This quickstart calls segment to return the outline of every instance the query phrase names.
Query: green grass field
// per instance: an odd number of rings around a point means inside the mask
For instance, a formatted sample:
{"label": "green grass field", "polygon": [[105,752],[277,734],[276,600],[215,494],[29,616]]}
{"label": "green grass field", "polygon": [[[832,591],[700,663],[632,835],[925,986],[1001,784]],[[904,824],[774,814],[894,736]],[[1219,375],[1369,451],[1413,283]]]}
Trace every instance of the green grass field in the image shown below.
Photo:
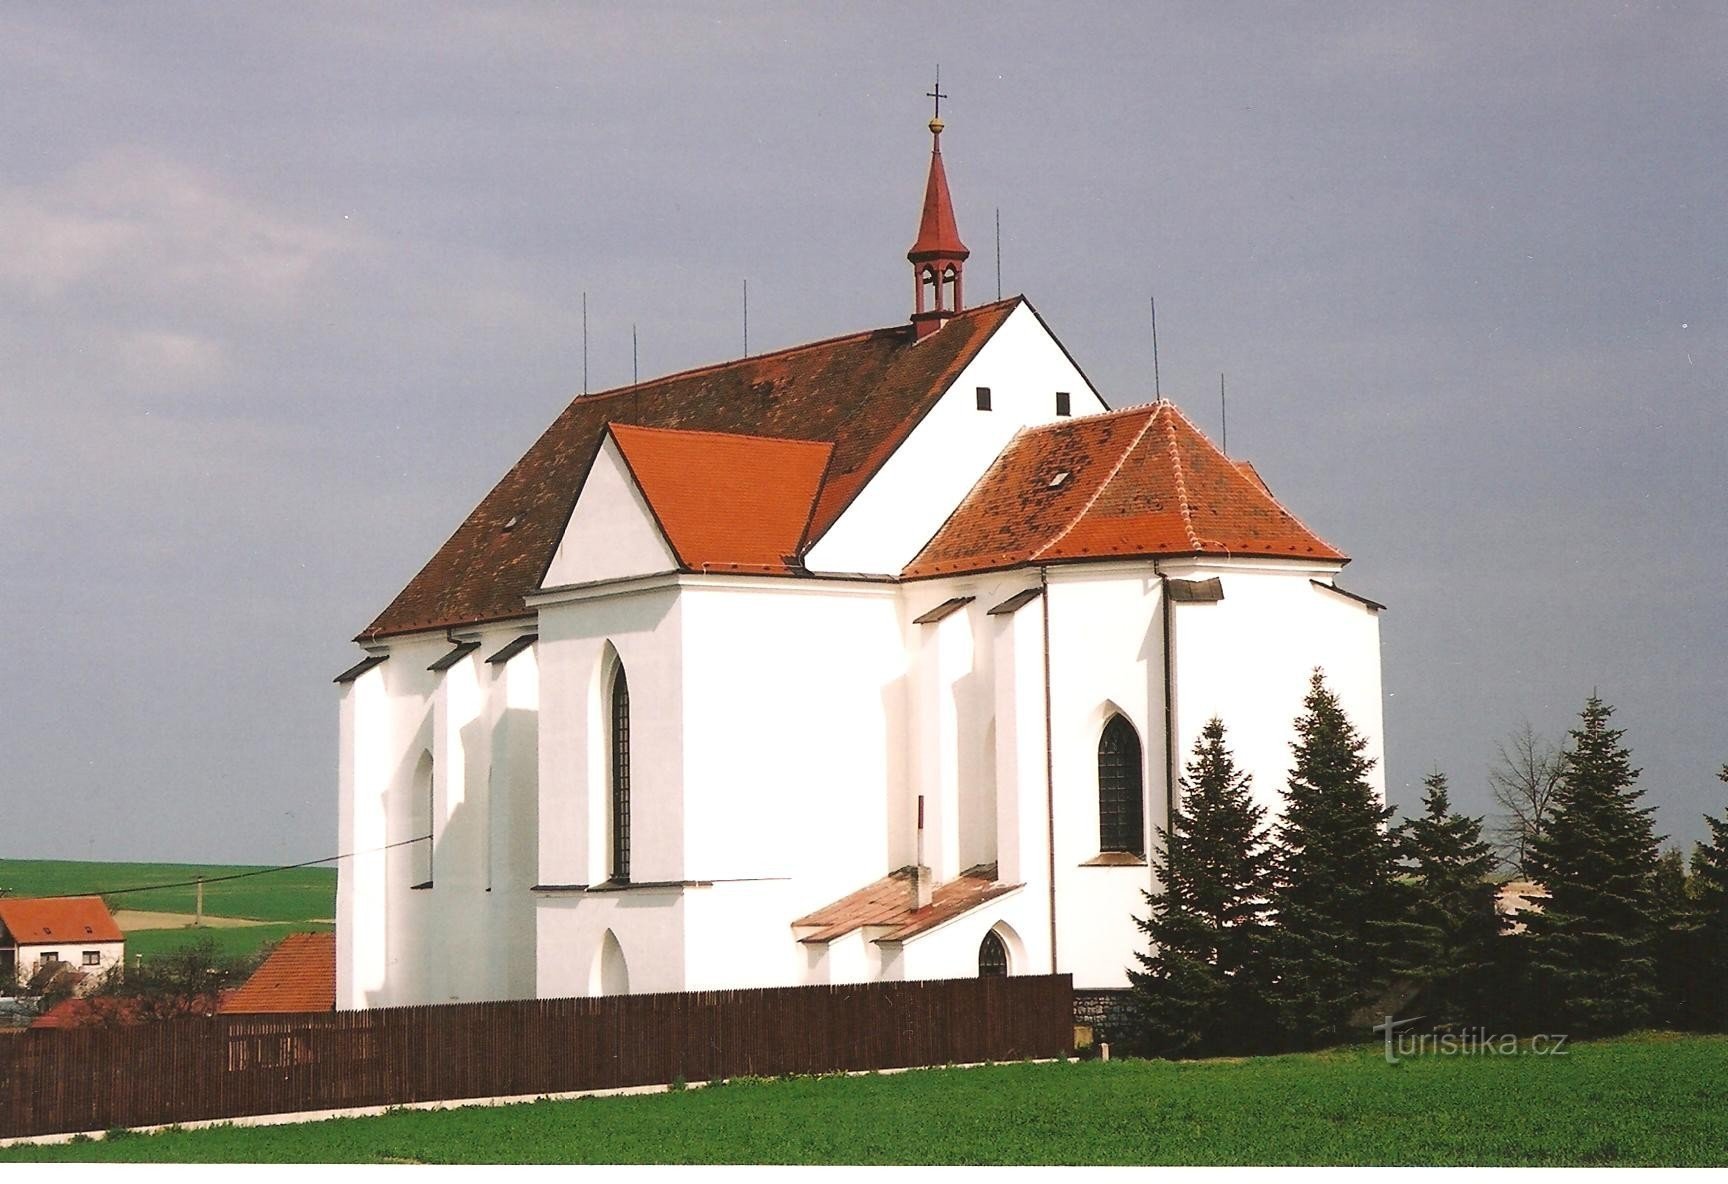
{"label": "green grass field", "polygon": [[[250,918],[272,924],[234,928],[139,930],[127,936],[128,953],[149,957],[209,936],[225,954],[248,955],[290,933],[329,929],[335,908],[336,871],[323,867],[295,869],[205,885],[205,911],[208,916]],[[191,886],[155,889],[150,886],[183,883],[201,875],[210,879],[258,869],[247,866],[0,859],[0,887],[19,897],[98,894],[105,897],[111,910],[134,910],[192,914],[196,889]]]}
{"label": "green grass field", "polygon": [[[208,879],[259,869],[243,866],[0,859],[0,886],[16,896],[103,894],[111,908],[191,913],[195,904],[195,889],[190,886],[135,892],[127,889],[187,881],[201,875]],[[299,921],[333,917],[337,874],[332,868],[300,868],[205,885],[205,909],[208,914],[271,921]]]}
{"label": "green grass field", "polygon": [[304,921],[275,923],[237,928],[217,928],[138,930],[127,935],[127,955],[140,955],[147,959],[207,939],[213,943],[218,954],[224,957],[249,957],[267,945],[272,945],[291,933],[330,931],[335,927],[331,924]]}
{"label": "green grass field", "polygon": [[271,1162],[973,1164],[1438,1165],[1720,1165],[1728,1163],[1728,1038],[1652,1034],[1572,1047],[1567,1056],[1428,1056],[1388,1066],[1376,1047],[1273,1058],[1185,1063],[1127,1061],[994,1066],[874,1076],[745,1081],[660,1095],[587,1099],[439,1112],[409,1112],[271,1128],[218,1128],[43,1147],[0,1148],[0,1160]]}

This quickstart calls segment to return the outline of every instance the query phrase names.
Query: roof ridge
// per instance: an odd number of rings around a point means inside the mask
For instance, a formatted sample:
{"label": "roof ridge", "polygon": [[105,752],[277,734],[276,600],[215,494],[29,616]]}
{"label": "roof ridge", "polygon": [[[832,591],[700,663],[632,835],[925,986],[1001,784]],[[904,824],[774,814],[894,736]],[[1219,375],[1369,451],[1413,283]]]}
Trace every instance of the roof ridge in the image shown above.
{"label": "roof ridge", "polygon": [[[1187,492],[1184,470],[1173,423],[1167,429],[1169,434],[1168,447],[1178,502],[1178,513],[1188,540],[1197,551],[1204,549],[1201,540],[1194,528]],[[1174,408],[1174,403],[1165,403],[1161,406]],[[1187,422],[1178,410],[1175,414]],[[1230,548],[1224,547],[1227,554]]]}
{"label": "roof ridge", "polygon": [[1103,492],[1115,478],[1156,419],[1155,409],[1117,458],[1110,470],[1098,484],[1086,502],[1064,528],[1047,542],[1029,555],[1028,560],[1038,559],[1055,546],[1072,531],[1091,509]]}
{"label": "roof ridge", "polygon": [[1146,414],[1155,411],[1156,404],[1137,404],[1127,407],[1117,408],[1085,415],[1059,418],[1040,424],[1028,425],[1021,430],[1030,433],[1068,430],[1076,425],[1096,423],[1103,420],[1127,417],[1138,414]]}
{"label": "roof ridge", "polygon": [[[1291,521],[1299,526],[1318,542],[1349,562],[1346,553],[1321,536],[1309,526],[1305,520],[1297,516],[1286,507],[1254,468],[1256,480],[1254,484],[1275,507]],[[1246,463],[1253,467],[1251,460],[1245,458],[1239,463],[1231,458],[1184,414],[1175,404],[1171,402],[1171,407],[1182,421],[1209,448],[1236,472],[1241,473],[1240,463]]]}
{"label": "roof ridge", "polygon": [[[579,394],[573,397],[573,403],[605,399],[638,393],[645,387],[731,368],[743,363],[781,358],[806,351],[834,346],[844,342],[867,339],[876,336],[908,332],[912,326],[908,323],[851,332],[756,354],[750,354],[724,361],[714,362],[655,376],[649,379],[590,393]],[[985,304],[976,305],[956,313],[949,319],[954,320],[1025,299],[1022,294]]]}
{"label": "roof ridge", "polygon": [[655,425],[648,425],[608,420],[607,429],[624,428],[630,431],[672,435],[713,437],[779,444],[795,444],[829,448],[834,446],[834,441],[794,437],[778,437],[747,433],[724,432],[706,429],[671,428]]}

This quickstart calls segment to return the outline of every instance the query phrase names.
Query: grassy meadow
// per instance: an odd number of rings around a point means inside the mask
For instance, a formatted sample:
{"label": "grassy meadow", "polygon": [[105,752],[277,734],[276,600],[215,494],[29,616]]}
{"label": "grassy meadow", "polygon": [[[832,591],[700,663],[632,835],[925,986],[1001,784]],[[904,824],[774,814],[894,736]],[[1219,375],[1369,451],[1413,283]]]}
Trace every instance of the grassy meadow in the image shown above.
{"label": "grassy meadow", "polygon": [[1389,1066],[1377,1046],[1269,1058],[1181,1063],[1132,1061],[1005,1065],[867,1076],[746,1080],[670,1093],[425,1112],[395,1111],[379,1117],[260,1128],[229,1127],[0,1150],[0,1160],[251,1162],[1294,1165],[1636,1165],[1715,1166],[1728,1164],[1728,1038],[1649,1034],[1570,1047],[1565,1056],[1506,1055],[1420,1056]]}
{"label": "grassy meadow", "polygon": [[[206,884],[204,902],[206,916],[244,918],[270,924],[228,928],[173,928],[136,930],[127,934],[128,954],[156,955],[209,936],[224,954],[248,955],[292,932],[328,930],[335,910],[336,871],[331,867],[295,869]],[[192,915],[195,908],[196,889],[186,882],[203,875],[207,880],[258,870],[251,866],[0,859],[0,888],[17,897],[73,895],[103,895],[111,911],[134,910]]]}

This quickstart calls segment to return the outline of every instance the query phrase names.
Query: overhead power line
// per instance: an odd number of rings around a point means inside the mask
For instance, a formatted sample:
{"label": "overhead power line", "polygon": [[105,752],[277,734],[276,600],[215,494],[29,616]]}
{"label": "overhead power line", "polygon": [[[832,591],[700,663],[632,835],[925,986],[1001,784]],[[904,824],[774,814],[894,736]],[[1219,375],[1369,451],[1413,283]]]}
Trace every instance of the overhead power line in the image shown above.
{"label": "overhead power line", "polygon": [[[365,851],[347,853],[291,864],[260,868],[218,876],[198,877],[188,880],[160,884],[79,892],[75,895],[112,896],[183,887],[192,887],[248,878],[331,863],[361,855],[372,854],[431,839],[431,834],[402,840]],[[20,897],[15,899],[44,899],[40,897]]]}

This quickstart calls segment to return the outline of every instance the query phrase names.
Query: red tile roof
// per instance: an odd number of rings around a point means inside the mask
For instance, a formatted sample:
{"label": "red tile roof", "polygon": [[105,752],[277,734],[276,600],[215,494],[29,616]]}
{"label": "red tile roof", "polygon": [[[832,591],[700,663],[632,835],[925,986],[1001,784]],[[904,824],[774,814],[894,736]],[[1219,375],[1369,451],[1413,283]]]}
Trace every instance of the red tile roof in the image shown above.
{"label": "red tile roof", "polygon": [[24,899],[0,899],[0,924],[17,944],[44,944],[88,942],[120,942],[125,938],[100,896]]}
{"label": "red tile roof", "polygon": [[959,312],[940,331],[920,341],[909,323],[694,370],[574,400],[358,640],[528,615],[523,596],[538,587],[609,423],[756,435],[778,439],[826,442],[833,446],[828,471],[816,496],[806,537],[818,539],[1019,304],[1019,297]]}
{"label": "red tile roof", "polygon": [[690,570],[789,574],[815,505],[834,446],[827,443],[614,424],[610,430],[629,469],[684,569]]}
{"label": "red tile roof", "polygon": [[98,995],[73,997],[63,1000],[35,1019],[30,1026],[34,1029],[68,1029],[73,1028],[127,1026],[189,1016],[206,1016],[215,1014],[220,1008],[220,994],[207,993],[193,996],[166,996],[146,997]]}
{"label": "red tile roof", "polygon": [[1022,430],[1018,433],[937,534],[902,574],[914,578],[1083,559],[1204,554],[1348,561],[1344,555],[1312,533],[1277,502],[1251,466],[1227,458],[1171,403],[1159,403]]}
{"label": "red tile roof", "polygon": [[223,998],[219,1010],[224,1013],[291,1013],[329,1011],[335,1010],[335,935],[330,932],[290,934],[282,940],[247,982]]}
{"label": "red tile roof", "polygon": [[826,943],[862,927],[879,927],[887,929],[872,940],[893,942],[906,940],[1021,886],[996,882],[996,864],[969,869],[956,879],[935,887],[930,904],[922,909],[912,908],[910,867],[904,868],[792,923],[794,930],[814,929],[798,939],[807,944]]}

